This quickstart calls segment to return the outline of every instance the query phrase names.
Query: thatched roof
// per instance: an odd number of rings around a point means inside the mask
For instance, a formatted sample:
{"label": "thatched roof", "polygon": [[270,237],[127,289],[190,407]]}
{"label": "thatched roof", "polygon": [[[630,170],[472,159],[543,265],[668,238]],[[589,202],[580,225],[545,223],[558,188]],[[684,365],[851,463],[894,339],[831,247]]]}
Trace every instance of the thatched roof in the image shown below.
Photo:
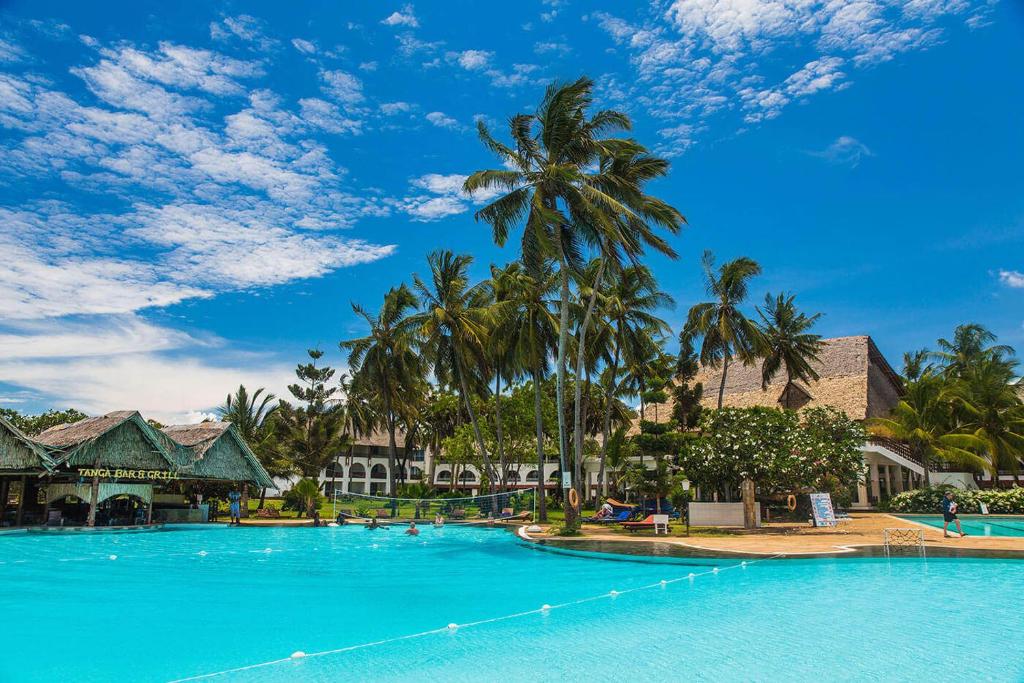
{"label": "thatched roof", "polygon": [[137,411],[115,411],[101,416],[86,418],[76,422],[53,426],[35,437],[35,441],[43,446],[57,464],[72,467],[90,467],[94,466],[120,468],[159,469],[177,469],[178,461],[175,453]]}
{"label": "thatched roof", "polygon": [[41,446],[34,442],[11,423],[0,416],[0,471],[11,472],[37,472],[41,473],[51,470],[54,466],[54,462]]}
{"label": "thatched roof", "polygon": [[[825,339],[815,367],[820,379],[808,383],[796,382],[788,388],[784,367],[766,388],[762,389],[761,361],[750,365],[731,363],[726,376],[723,405],[729,407],[782,406],[788,393],[791,407],[798,408],[827,405],[846,412],[853,420],[887,415],[896,404],[903,391],[902,381],[867,335]],[[712,408],[717,407],[717,398],[722,376],[721,368],[701,367],[694,381],[703,383],[702,405]],[[668,402],[657,407],[657,422],[671,420],[672,397]],[[647,406],[645,419],[655,421],[655,406]]]}
{"label": "thatched roof", "polygon": [[181,466],[184,471],[199,478],[211,478],[250,482],[262,487],[273,487],[273,481],[245,442],[230,422],[205,422],[197,424],[174,425],[163,428],[162,432],[189,453],[188,461]]}
{"label": "thatched roof", "polygon": [[[376,430],[371,434],[360,436],[354,439],[353,443],[358,446],[372,446],[388,448],[390,443],[388,431],[384,429]],[[397,448],[404,448],[405,438],[406,435],[404,430],[398,428],[395,435],[396,441]]]}

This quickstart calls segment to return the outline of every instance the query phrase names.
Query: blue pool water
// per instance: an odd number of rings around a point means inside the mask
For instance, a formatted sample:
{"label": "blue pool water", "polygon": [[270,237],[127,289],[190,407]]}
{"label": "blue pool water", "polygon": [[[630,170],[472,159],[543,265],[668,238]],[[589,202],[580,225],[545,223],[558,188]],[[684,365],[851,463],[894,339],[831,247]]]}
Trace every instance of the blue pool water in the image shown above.
{"label": "blue pool water", "polygon": [[[948,559],[842,559],[757,561],[741,567],[736,560],[636,562],[576,557],[528,548],[504,531],[465,528],[425,529],[419,538],[404,537],[400,529],[375,531],[346,527],[323,529],[210,528],[129,535],[48,536],[24,535],[0,537],[0,605],[5,630],[0,642],[0,681],[168,681],[222,672],[211,681],[445,681],[642,680],[914,680],[955,677],[960,680],[1024,681],[1024,658],[1015,655],[1024,639],[1024,623],[1016,597],[1024,580],[1024,561]],[[291,661],[289,654],[301,650],[311,656]],[[470,624],[450,631],[449,623]]]}
{"label": "blue pool water", "polygon": [[[960,516],[961,526],[964,532],[969,535],[1015,537],[1024,537],[1024,517],[1016,516]],[[943,517],[936,515],[901,515],[901,518],[934,527],[942,530],[944,524]],[[951,524],[950,529],[955,532],[955,525]]]}

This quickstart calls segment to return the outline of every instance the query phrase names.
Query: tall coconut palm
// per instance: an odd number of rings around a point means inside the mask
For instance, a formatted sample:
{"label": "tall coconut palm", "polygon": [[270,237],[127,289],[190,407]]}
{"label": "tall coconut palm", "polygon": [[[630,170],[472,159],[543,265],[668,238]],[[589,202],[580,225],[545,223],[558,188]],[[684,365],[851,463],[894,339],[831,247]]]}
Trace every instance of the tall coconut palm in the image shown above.
{"label": "tall coconut palm", "polygon": [[404,284],[387,292],[380,310],[374,315],[357,304],[352,304],[353,311],[369,325],[369,333],[365,336],[340,342],[339,347],[348,353],[348,364],[353,374],[353,387],[364,396],[374,396],[382,409],[382,417],[389,436],[389,494],[396,493],[397,448],[396,433],[397,425],[410,396],[423,389],[425,369],[416,347],[416,327],[411,321],[411,314],[419,304],[412,291]]}
{"label": "tall coconut palm", "polygon": [[[249,446],[271,476],[285,476],[290,472],[287,464],[280,461],[271,445],[273,437],[272,421],[268,419],[277,408],[275,395],[261,388],[250,394],[244,385],[240,385],[233,396],[229,393],[224,404],[217,409],[221,419],[232,423],[239,434]],[[258,508],[262,509],[265,503],[266,487],[262,487]]]}
{"label": "tall coconut palm", "polygon": [[500,481],[483,438],[477,414],[473,404],[473,398],[485,392],[488,362],[486,347],[491,319],[486,284],[470,286],[468,269],[474,258],[467,255],[456,255],[448,250],[432,252],[428,257],[431,274],[429,282],[414,275],[414,286],[422,300],[422,310],[411,318],[421,339],[421,346],[437,380],[443,385],[458,387],[471,422],[480,458],[492,486]]}
{"label": "tall coconut palm", "polygon": [[961,430],[984,441],[984,454],[993,473],[993,483],[998,484],[998,471],[1006,470],[1012,473],[1016,482],[1020,481],[1021,462],[1024,457],[1024,407],[1012,383],[1014,365],[993,357],[974,363],[963,371],[951,392],[956,406]]}
{"label": "tall coconut palm", "polygon": [[791,387],[796,379],[806,383],[818,379],[819,375],[813,364],[819,362],[819,353],[823,346],[820,335],[809,332],[820,317],[820,313],[808,316],[796,308],[794,295],[780,294],[774,298],[770,293],[765,296],[764,307],[757,309],[762,321],[761,332],[764,342],[762,372],[762,388],[766,389],[780,371],[785,371],[787,381],[784,391],[785,400],[784,407],[790,408]]}
{"label": "tall coconut palm", "polygon": [[919,380],[930,368],[929,359],[931,353],[926,349],[921,349],[916,351],[906,352],[903,355],[903,371],[902,376],[904,380],[910,382]]}
{"label": "tall coconut palm", "polygon": [[974,364],[990,359],[1001,360],[1013,355],[1012,347],[1005,345],[995,345],[996,335],[981,325],[973,323],[959,325],[954,331],[953,340],[941,338],[936,342],[939,350],[930,354],[931,359],[943,366],[947,376],[957,377]]}
{"label": "tall coconut palm", "polygon": [[[673,257],[675,251],[653,230],[656,225],[677,233],[682,220],[680,213],[666,204],[657,200],[642,201],[639,193],[621,191],[627,184],[619,174],[614,159],[646,156],[646,150],[632,139],[603,137],[607,132],[630,129],[629,116],[612,110],[599,111],[589,116],[594,82],[585,77],[569,84],[551,84],[535,114],[519,114],[510,118],[511,147],[494,139],[482,121],[477,125],[482,143],[499,157],[507,168],[479,171],[470,175],[463,187],[468,192],[497,189],[506,193],[477,212],[475,217],[492,225],[495,242],[504,246],[513,228],[523,221],[522,258],[531,272],[548,257],[559,265],[560,287],[559,335],[556,365],[556,400],[558,404],[560,462],[567,473],[565,407],[565,382],[571,271],[579,270],[581,252],[588,245],[605,256],[637,258],[647,245]],[[574,511],[567,511],[567,527],[575,527]]]}
{"label": "tall coconut palm", "polygon": [[552,299],[558,286],[551,266],[543,262],[532,274],[523,269],[516,275],[514,306],[509,312],[514,324],[515,360],[532,379],[534,395],[535,440],[538,476],[538,514],[540,522],[547,519],[544,469],[545,459],[545,430],[543,418],[543,386],[549,371],[549,358],[557,343],[558,333],[558,321],[552,310]]}
{"label": "tall coconut palm", "polygon": [[977,453],[984,452],[985,442],[973,434],[957,433],[953,425],[952,406],[950,399],[950,384],[941,376],[928,373],[916,382],[907,384],[905,395],[886,418],[870,418],[864,422],[871,434],[901,441],[908,444],[922,463],[925,486],[930,486],[930,464],[937,461],[948,462],[979,471],[989,468],[989,463]]}
{"label": "tall coconut palm", "polygon": [[747,299],[749,280],[761,272],[760,266],[750,258],[742,257],[725,263],[716,271],[712,251],[704,251],[702,262],[708,294],[715,298],[711,301],[697,304],[690,309],[684,332],[688,337],[701,336],[700,361],[706,367],[721,368],[722,372],[717,402],[718,408],[722,407],[729,364],[736,358],[745,363],[752,363],[762,346],[761,334],[754,322],[748,319],[740,309],[741,304]]}

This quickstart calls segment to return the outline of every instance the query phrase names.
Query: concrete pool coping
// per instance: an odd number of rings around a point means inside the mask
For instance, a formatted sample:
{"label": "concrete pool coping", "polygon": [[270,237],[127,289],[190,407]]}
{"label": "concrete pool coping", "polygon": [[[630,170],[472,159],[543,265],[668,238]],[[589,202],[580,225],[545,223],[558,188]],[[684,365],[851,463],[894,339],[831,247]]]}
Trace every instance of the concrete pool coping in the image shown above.
{"label": "concrete pool coping", "polygon": [[[854,557],[884,557],[883,529],[912,526],[924,532],[926,557],[939,557],[1024,559],[1024,538],[1016,537],[976,536],[943,539],[941,530],[885,513],[854,513],[852,522],[838,530],[799,528],[787,533],[750,533],[717,537],[629,537],[610,534],[606,530],[585,528],[583,535],[575,537],[548,536],[545,528],[539,533],[527,531],[526,525],[515,530],[521,541],[539,549],[551,549],[652,557],[744,559],[773,557],[791,559]],[[890,548],[892,556],[919,556],[915,546],[907,548]]]}

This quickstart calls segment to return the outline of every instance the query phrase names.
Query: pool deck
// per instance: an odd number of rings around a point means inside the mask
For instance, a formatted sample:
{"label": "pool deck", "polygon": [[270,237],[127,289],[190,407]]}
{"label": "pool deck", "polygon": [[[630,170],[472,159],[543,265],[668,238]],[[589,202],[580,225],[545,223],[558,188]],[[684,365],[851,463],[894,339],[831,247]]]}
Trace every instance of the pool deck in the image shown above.
{"label": "pool deck", "polygon": [[883,546],[885,528],[913,528],[923,530],[927,549],[935,549],[940,554],[977,551],[979,555],[994,551],[1003,551],[1024,556],[1024,538],[974,536],[943,538],[942,530],[919,524],[886,513],[852,513],[850,522],[844,522],[837,528],[818,528],[792,523],[766,523],[760,530],[746,531],[738,529],[728,535],[714,536],[655,536],[648,531],[628,535],[585,524],[582,536],[562,537],[547,535],[548,528],[542,525],[542,533],[527,533],[524,526],[520,534],[524,539],[567,548],[590,542],[600,542],[603,548],[615,547],[612,544],[665,544],[697,554],[703,551],[718,554],[733,553],[746,556],[788,556],[857,553],[860,548]]}

